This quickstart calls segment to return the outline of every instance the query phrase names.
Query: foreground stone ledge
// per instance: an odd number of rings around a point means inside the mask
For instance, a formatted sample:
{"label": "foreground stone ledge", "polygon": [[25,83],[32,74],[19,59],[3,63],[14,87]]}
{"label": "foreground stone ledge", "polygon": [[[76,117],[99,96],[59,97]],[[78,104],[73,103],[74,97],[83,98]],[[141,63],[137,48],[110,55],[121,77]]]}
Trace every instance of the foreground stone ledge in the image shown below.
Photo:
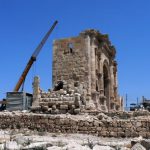
{"label": "foreground stone ledge", "polygon": [[0,112],[0,129],[23,129],[25,128],[31,130],[43,132],[46,131],[52,133],[78,133],[89,134],[106,137],[136,137],[141,136],[145,138],[150,138],[150,116],[145,117],[147,118],[135,119],[117,119],[113,120],[113,119],[104,120],[98,119],[98,115],[94,116],[86,114],[80,115],[75,115],[65,114],[59,115],[41,114],[17,112]]}

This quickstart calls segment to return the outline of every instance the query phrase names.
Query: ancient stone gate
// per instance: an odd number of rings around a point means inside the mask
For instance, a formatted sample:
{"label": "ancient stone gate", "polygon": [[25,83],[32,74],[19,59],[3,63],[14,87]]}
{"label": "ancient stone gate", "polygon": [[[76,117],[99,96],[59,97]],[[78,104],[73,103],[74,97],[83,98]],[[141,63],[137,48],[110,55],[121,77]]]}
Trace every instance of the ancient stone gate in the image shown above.
{"label": "ancient stone gate", "polygon": [[122,110],[123,103],[121,98],[118,94],[117,69],[117,63],[115,60],[116,51],[114,47],[110,42],[107,34],[102,34],[98,31],[92,29],[81,32],[79,36],[75,37],[68,38],[55,40],[53,46],[53,86],[60,80],[65,80],[70,86],[74,87],[75,84],[80,83],[84,91],[84,95],[86,98],[86,102],[89,107],[104,111],[117,110]]}

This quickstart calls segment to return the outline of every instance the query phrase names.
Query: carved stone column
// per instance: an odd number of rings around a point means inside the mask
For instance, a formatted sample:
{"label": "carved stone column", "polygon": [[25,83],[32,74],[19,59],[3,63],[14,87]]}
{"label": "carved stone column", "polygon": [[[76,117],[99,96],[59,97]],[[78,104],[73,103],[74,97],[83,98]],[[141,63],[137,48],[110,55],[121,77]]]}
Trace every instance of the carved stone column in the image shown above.
{"label": "carved stone column", "polygon": [[115,60],[114,63],[114,67],[113,71],[114,77],[114,96],[117,101],[117,96],[118,94],[117,89],[118,91],[118,86],[117,73],[117,64]]}
{"label": "carved stone column", "polygon": [[111,80],[110,85],[110,97],[114,97],[114,71],[113,73],[114,66],[112,64],[110,67],[110,82]]}
{"label": "carved stone column", "polygon": [[90,95],[91,95],[91,63],[90,50],[91,52],[90,43],[90,37],[88,36],[85,37],[86,49],[87,60],[88,64],[87,63],[88,67],[88,80],[87,85],[88,83],[87,87],[88,85],[87,90],[87,94]]}
{"label": "carved stone column", "polygon": [[92,92],[95,92],[96,90],[96,80],[95,82],[96,76],[96,69],[95,58],[96,60],[95,55],[95,51],[94,38],[91,38],[91,82],[92,80],[91,84],[91,88]]}
{"label": "carved stone column", "polygon": [[[112,105],[115,101],[114,92],[114,70],[113,72],[114,68],[113,63],[110,67],[110,105],[112,102]],[[113,108],[111,109],[116,109],[114,107],[115,107],[114,105]],[[110,106],[109,105],[109,107],[110,107]]]}
{"label": "carved stone column", "polygon": [[85,38],[86,47],[87,51],[87,56],[88,62],[87,66],[88,64],[88,83],[87,81],[88,85],[87,94],[86,99],[86,103],[87,101],[86,106],[88,108],[95,108],[94,101],[93,103],[92,96],[92,87],[93,83],[92,85],[93,80],[91,79],[93,79],[92,74],[93,76],[93,70],[91,69],[92,67],[92,63],[90,63],[94,61],[93,60],[91,56],[91,50],[92,52],[91,45],[91,38],[87,35]]}

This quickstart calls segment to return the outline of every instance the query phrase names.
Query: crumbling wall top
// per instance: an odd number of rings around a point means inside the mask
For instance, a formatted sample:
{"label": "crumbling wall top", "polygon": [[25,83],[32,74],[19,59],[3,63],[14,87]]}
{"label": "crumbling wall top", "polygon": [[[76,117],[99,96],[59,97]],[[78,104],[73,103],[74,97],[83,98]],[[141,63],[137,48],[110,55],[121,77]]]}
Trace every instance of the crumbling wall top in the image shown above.
{"label": "crumbling wall top", "polygon": [[95,42],[98,47],[105,47],[105,49],[110,53],[108,54],[112,55],[112,57],[115,57],[116,51],[115,47],[113,46],[115,45],[112,45],[109,39],[109,35],[107,34],[103,34],[98,30],[92,29],[88,29],[86,30],[85,30],[79,34],[80,36],[85,38],[85,37],[89,36],[91,39],[95,39]]}

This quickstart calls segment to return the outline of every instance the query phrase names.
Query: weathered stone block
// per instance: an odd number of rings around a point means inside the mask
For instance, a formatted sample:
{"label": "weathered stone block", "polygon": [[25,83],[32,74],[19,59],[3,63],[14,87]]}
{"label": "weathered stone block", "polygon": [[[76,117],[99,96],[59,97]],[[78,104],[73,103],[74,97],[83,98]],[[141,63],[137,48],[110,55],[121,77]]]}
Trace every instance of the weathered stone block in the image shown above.
{"label": "weathered stone block", "polygon": [[44,111],[48,111],[48,106],[41,106],[41,110]]}
{"label": "weathered stone block", "polygon": [[41,106],[33,106],[30,108],[32,109],[30,110],[35,112],[36,111],[40,111],[41,110]]}
{"label": "weathered stone block", "polygon": [[130,137],[131,136],[131,132],[129,130],[125,130],[125,137]]}
{"label": "weathered stone block", "polygon": [[60,105],[60,109],[63,110],[67,110],[68,109],[68,105]]}
{"label": "weathered stone block", "polygon": [[150,138],[150,132],[147,132],[146,134],[147,138]]}
{"label": "weathered stone block", "polygon": [[113,131],[109,132],[109,136],[112,137],[117,137],[117,135],[118,137],[117,132],[111,132]]}
{"label": "weathered stone block", "polygon": [[101,131],[102,129],[102,127],[97,127],[97,131]]}
{"label": "weathered stone block", "polygon": [[58,114],[59,112],[59,110],[57,109],[54,110],[53,108],[51,111],[51,114]]}
{"label": "weathered stone block", "polygon": [[56,105],[52,105],[52,110],[56,110]]}
{"label": "weathered stone block", "polygon": [[139,122],[136,122],[136,127],[138,127],[142,126],[142,125],[141,121],[137,121]]}
{"label": "weathered stone block", "polygon": [[113,132],[117,132],[119,130],[115,127],[108,127],[108,131]]}
{"label": "weathered stone block", "polygon": [[76,109],[74,109],[74,114],[79,114],[80,112],[80,108]]}
{"label": "weathered stone block", "polygon": [[132,150],[145,150],[147,149],[143,147],[140,143],[136,143],[131,149]]}
{"label": "weathered stone block", "polygon": [[117,132],[117,136],[120,137],[125,137],[125,132]]}
{"label": "weathered stone block", "polygon": [[48,108],[48,112],[51,113],[52,109],[53,108]]}
{"label": "weathered stone block", "polygon": [[72,109],[75,109],[76,108],[75,105],[72,105]]}
{"label": "weathered stone block", "polygon": [[133,132],[131,132],[131,137],[138,137],[140,135],[135,131]]}
{"label": "weathered stone block", "polygon": [[66,114],[67,112],[67,110],[65,109],[60,109],[59,112],[61,114]]}
{"label": "weathered stone block", "polygon": [[145,138],[147,137],[147,132],[143,131],[140,131],[139,134],[139,136],[143,136],[141,137]]}
{"label": "weathered stone block", "polygon": [[140,131],[145,132],[146,130],[146,128],[143,128],[139,126],[139,127],[136,128],[137,133],[138,132],[142,132]]}
{"label": "weathered stone block", "polygon": [[147,149],[145,150],[149,150],[150,148],[150,140],[149,139],[145,139],[140,142],[142,146],[143,146]]}
{"label": "weathered stone block", "polygon": [[98,121],[94,121],[93,124],[94,126],[99,127],[99,122]]}
{"label": "weathered stone block", "polygon": [[109,136],[109,132],[107,131],[102,131],[98,134],[101,136],[105,136],[103,137]]}

